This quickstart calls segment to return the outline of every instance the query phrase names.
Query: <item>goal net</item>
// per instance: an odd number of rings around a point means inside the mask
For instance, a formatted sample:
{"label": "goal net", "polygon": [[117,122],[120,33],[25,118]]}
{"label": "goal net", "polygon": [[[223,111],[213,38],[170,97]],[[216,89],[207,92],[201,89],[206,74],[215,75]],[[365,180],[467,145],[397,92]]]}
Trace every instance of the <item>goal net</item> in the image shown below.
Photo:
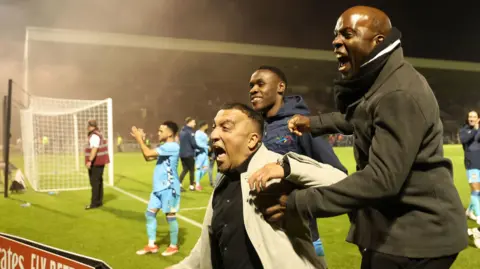
{"label": "goal net", "polygon": [[37,191],[56,191],[75,190],[89,188],[88,171],[85,166],[84,150],[88,143],[87,132],[87,122],[91,119],[97,120],[100,131],[108,142],[109,152],[111,162],[105,170],[104,179],[109,185],[113,185],[113,146],[112,113],[112,100],[82,100],[60,99],[30,96],[30,105],[21,111],[21,125],[25,173],[33,189]]}

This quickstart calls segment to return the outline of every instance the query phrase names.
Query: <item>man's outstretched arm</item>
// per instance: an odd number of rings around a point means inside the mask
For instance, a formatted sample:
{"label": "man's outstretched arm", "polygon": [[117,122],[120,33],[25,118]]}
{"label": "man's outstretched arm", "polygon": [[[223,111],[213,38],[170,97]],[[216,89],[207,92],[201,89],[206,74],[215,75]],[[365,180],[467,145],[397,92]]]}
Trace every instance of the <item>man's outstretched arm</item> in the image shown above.
{"label": "man's outstretched arm", "polygon": [[295,115],[289,120],[288,125],[290,131],[297,135],[301,136],[305,132],[311,132],[315,136],[327,134],[342,133],[346,135],[350,135],[353,134],[353,125],[346,120],[344,115],[338,112],[333,112],[335,113],[321,114],[317,116],[312,116],[308,117],[303,115]]}
{"label": "man's outstretched arm", "polygon": [[[347,213],[353,210],[369,206],[376,203],[385,198],[392,197],[399,193],[410,172],[423,138],[425,132],[428,127],[424,115],[414,99],[405,92],[398,91],[387,94],[380,100],[374,115],[375,134],[370,148],[368,163],[365,168],[330,186],[312,189],[294,191],[289,197],[286,210],[298,210],[303,213],[315,217],[325,217]],[[392,111],[405,111],[400,116]]]}
{"label": "man's outstretched arm", "polygon": [[334,112],[332,113],[320,114],[316,116],[309,117],[311,122],[311,129],[312,135],[317,136],[326,134],[330,134],[341,133],[345,135],[352,135],[354,130],[353,129],[353,125],[348,122],[345,118],[345,115],[338,112]]}

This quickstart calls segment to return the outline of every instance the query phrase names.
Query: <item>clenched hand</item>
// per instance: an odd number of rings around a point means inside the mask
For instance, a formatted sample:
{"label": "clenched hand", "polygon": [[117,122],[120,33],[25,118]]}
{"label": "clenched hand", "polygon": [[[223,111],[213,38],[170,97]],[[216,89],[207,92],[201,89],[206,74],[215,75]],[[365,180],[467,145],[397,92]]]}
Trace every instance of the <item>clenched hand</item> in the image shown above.
{"label": "clenched hand", "polygon": [[292,117],[288,122],[288,127],[291,132],[298,136],[302,136],[304,132],[310,132],[311,130],[310,125],[310,121],[309,117],[303,115],[299,115],[297,114]]}

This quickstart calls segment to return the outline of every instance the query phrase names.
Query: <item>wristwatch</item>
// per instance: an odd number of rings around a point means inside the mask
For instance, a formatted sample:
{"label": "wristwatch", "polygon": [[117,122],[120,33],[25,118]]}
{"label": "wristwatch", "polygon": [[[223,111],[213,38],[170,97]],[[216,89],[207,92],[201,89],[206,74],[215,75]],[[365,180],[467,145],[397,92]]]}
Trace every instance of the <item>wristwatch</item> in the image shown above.
{"label": "wristwatch", "polygon": [[286,156],[282,156],[284,157],[277,160],[277,164],[281,166],[283,169],[284,173],[284,177],[286,177],[290,175],[291,171],[291,169],[288,157]]}

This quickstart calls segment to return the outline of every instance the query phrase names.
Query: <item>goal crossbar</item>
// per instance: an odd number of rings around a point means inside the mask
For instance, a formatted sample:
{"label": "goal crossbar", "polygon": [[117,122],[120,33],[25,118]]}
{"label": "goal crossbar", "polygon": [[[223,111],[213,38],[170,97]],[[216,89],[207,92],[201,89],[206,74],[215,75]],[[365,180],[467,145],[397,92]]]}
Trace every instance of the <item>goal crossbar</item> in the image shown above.
{"label": "goal crossbar", "polygon": [[[35,27],[27,27],[26,32],[26,44],[29,40],[53,42],[79,44],[84,44],[110,46],[138,48],[144,48],[164,50],[174,50],[195,52],[216,53],[245,55],[254,56],[284,58],[325,61],[337,61],[331,51],[323,50],[296,48],[226,42],[165,37],[127,34],[63,29],[59,29]],[[407,57],[406,59],[415,66],[421,68],[452,70],[480,72],[480,63],[472,62]]]}
{"label": "goal crossbar", "polygon": [[[108,103],[110,99],[100,101],[96,100],[82,100],[80,101],[85,101],[90,103],[95,102],[97,102],[89,105],[86,105],[79,108],[63,108],[55,107],[51,110],[57,110],[55,111],[43,111],[39,110],[35,111],[36,116],[37,115],[48,116],[55,116],[67,114],[74,114],[84,110],[86,110],[102,104],[108,104]],[[31,109],[35,110],[35,103],[33,103],[31,107],[27,109],[33,110]],[[48,100],[54,100],[56,99],[50,98],[45,98],[41,97],[41,99]],[[63,110],[61,111],[57,111],[61,109]],[[34,98],[38,98],[36,97],[31,97]]]}

